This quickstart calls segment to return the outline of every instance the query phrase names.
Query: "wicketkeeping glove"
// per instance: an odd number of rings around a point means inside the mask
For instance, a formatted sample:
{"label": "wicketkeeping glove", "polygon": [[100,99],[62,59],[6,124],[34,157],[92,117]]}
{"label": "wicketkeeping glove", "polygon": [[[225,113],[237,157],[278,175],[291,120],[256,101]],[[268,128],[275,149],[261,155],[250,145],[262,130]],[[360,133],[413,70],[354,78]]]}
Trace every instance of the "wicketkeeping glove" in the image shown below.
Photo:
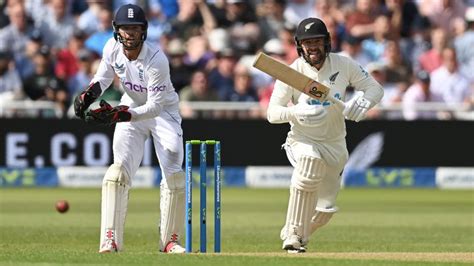
{"label": "wicketkeeping glove", "polygon": [[84,91],[82,93],[75,97],[74,102],[74,109],[76,116],[82,119],[86,118],[85,117],[85,112],[94,101],[99,97],[101,93],[100,84],[97,82],[89,85],[89,87]]}
{"label": "wicketkeeping glove", "polygon": [[118,122],[126,122],[131,120],[131,114],[132,113],[128,112],[129,107],[127,106],[121,105],[113,107],[108,103],[104,100],[100,100],[100,108],[95,109],[88,112],[85,116],[86,123],[87,122],[98,124],[112,125]]}
{"label": "wicketkeeping glove", "polygon": [[344,115],[346,119],[351,120],[358,122],[365,118],[366,114],[366,113],[369,109],[371,102],[363,97],[364,96],[358,96],[360,97],[356,97],[345,104],[345,108],[343,112],[343,116]]}

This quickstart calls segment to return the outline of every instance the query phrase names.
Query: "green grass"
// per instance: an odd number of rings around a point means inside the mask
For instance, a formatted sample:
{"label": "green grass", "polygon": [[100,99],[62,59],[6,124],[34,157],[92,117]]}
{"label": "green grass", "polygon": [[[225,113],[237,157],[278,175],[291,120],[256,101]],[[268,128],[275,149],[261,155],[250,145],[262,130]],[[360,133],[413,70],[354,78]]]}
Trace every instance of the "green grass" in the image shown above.
{"label": "green grass", "polygon": [[[327,226],[318,231],[311,239],[308,253],[302,255],[287,255],[281,249],[279,233],[286,214],[288,191],[283,189],[223,189],[222,248],[223,253],[218,255],[206,254],[171,255],[158,252],[159,189],[131,189],[129,208],[125,231],[125,251],[119,254],[98,254],[100,215],[100,189],[0,189],[0,265],[57,264],[82,265],[88,264],[99,265],[117,264],[128,265],[323,265],[466,265],[474,262],[474,192],[425,189],[345,189],[340,192],[338,203],[340,210]],[[213,251],[213,230],[212,193],[208,193],[208,250]],[[194,192],[194,225],[193,248],[198,249],[198,191]],[[55,211],[54,204],[58,199],[68,199],[71,209],[63,215]]]}

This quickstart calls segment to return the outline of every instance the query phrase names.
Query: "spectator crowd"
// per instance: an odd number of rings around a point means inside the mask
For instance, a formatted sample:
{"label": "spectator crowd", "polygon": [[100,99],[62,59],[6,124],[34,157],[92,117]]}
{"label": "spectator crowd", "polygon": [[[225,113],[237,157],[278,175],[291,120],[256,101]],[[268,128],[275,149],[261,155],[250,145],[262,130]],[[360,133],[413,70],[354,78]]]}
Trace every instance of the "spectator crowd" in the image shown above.
{"label": "spectator crowd", "polygon": [[[406,119],[457,119],[454,110],[462,109],[469,114],[466,119],[472,119],[474,95],[474,0],[468,0],[134,0],[0,0],[0,106],[12,101],[50,101],[66,116],[70,113],[72,100],[78,93],[86,88],[98,66],[104,45],[113,35],[112,21],[115,12],[121,4],[132,3],[142,6],[148,17],[148,30],[147,41],[161,47],[169,58],[172,81],[183,103],[183,117],[198,117],[200,113],[185,106],[186,102],[255,102],[261,111],[250,110],[240,117],[263,118],[272,91],[274,79],[251,67],[255,56],[260,50],[289,64],[298,57],[293,37],[297,24],[306,17],[318,17],[325,22],[331,35],[332,51],[353,58],[385,88],[385,98],[370,114],[371,118]],[[111,101],[120,101],[121,90],[118,79],[101,97]]]}

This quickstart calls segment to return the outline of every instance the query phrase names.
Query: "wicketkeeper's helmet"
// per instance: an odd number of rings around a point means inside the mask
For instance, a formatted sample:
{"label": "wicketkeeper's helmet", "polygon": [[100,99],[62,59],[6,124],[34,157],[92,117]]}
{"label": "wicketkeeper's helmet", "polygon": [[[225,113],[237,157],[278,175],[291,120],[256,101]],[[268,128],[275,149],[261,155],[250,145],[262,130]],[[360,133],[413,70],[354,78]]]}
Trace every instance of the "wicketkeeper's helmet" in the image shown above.
{"label": "wicketkeeper's helmet", "polygon": [[143,28],[142,41],[145,41],[147,36],[147,31],[148,23],[146,19],[145,13],[142,8],[136,5],[132,4],[127,4],[121,6],[117,11],[113,20],[112,23],[114,31],[114,38],[117,40],[119,37],[118,30],[120,26],[129,25],[141,25]]}
{"label": "wicketkeeper's helmet", "polygon": [[295,36],[295,40],[297,48],[297,51],[299,56],[303,55],[303,50],[301,46],[301,41],[308,39],[324,37],[324,47],[326,55],[331,51],[331,43],[330,34],[328,31],[326,26],[323,21],[317,18],[306,18],[300,22],[297,28]]}

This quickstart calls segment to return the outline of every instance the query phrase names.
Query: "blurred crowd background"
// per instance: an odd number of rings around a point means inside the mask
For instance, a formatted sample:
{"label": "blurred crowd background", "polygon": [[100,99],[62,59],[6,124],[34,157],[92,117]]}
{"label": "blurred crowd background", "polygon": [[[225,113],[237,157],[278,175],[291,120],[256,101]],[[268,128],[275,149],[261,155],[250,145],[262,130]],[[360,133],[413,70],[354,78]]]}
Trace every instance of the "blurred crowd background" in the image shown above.
{"label": "blurred crowd background", "polygon": [[[474,119],[474,0],[192,0],[0,0],[0,117],[51,117],[66,118],[73,117],[71,104],[75,96],[87,87],[99,64],[103,48],[107,40],[113,36],[112,20],[116,9],[123,4],[132,3],[142,6],[148,16],[148,42],[161,47],[169,58],[172,82],[181,99],[181,112],[184,118],[222,118],[263,119],[273,87],[274,79],[251,67],[256,53],[263,51],[289,64],[298,57],[293,37],[297,24],[306,17],[319,17],[325,22],[331,35],[333,52],[351,57],[370,72],[384,88],[385,96],[380,104],[370,112],[369,119]],[[111,102],[118,102],[122,93],[118,80],[100,97]]]}

